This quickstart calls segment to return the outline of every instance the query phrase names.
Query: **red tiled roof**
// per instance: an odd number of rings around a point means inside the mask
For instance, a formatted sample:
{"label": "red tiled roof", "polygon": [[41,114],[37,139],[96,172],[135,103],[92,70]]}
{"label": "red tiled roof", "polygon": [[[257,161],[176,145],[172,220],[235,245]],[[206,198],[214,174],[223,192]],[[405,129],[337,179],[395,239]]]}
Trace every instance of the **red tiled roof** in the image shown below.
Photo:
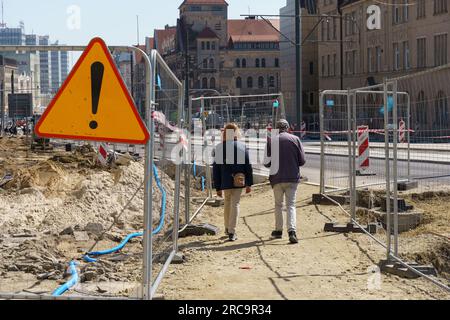
{"label": "red tiled roof", "polygon": [[208,27],[205,27],[202,32],[201,31],[197,38],[201,39],[205,39],[218,38],[217,34],[212,30]]}
{"label": "red tiled roof", "polygon": [[[244,19],[246,20],[228,20],[228,34],[233,42],[279,42],[280,36],[278,32],[271,27],[268,23],[263,20]],[[275,28],[279,30],[280,28],[280,20],[269,20]]]}
{"label": "red tiled roof", "polygon": [[228,3],[224,0],[184,0],[180,7],[184,5],[227,5],[228,7]]}

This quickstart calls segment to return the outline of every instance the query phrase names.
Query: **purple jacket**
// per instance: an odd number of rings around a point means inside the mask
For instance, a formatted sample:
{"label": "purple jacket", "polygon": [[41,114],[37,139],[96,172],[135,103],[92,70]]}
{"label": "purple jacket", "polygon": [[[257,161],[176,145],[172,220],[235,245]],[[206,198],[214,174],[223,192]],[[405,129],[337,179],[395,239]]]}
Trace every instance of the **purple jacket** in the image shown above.
{"label": "purple jacket", "polygon": [[268,140],[266,151],[266,155],[268,158],[265,166],[271,169],[269,180],[272,186],[282,183],[299,183],[301,179],[300,171],[300,167],[304,166],[306,162],[305,157],[305,153],[300,138],[286,132],[282,132],[278,135],[273,137],[272,139]]}

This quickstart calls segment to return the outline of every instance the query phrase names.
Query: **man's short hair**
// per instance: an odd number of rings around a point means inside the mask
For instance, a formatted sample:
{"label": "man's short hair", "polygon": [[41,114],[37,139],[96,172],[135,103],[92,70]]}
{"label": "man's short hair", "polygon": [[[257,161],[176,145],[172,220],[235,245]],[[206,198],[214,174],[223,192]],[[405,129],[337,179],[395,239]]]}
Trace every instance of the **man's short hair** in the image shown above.
{"label": "man's short hair", "polygon": [[277,123],[276,125],[276,129],[280,130],[281,131],[288,131],[290,127],[290,126],[288,121],[284,119],[280,119]]}

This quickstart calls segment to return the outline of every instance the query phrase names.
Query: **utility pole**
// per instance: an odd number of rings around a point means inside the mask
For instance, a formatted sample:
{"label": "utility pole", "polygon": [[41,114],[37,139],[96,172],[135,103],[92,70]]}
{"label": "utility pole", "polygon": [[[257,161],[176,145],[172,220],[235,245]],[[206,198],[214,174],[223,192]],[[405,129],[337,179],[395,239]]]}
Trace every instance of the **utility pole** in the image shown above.
{"label": "utility pole", "polygon": [[[4,133],[4,130],[6,126],[5,123],[5,84],[4,80],[2,80],[0,86],[1,95],[0,100],[0,110],[1,108],[0,115],[1,119],[0,133],[0,137],[3,137]],[[4,70],[3,73],[4,75]]]}
{"label": "utility pole", "polygon": [[[189,56],[189,47],[188,49],[189,43],[189,36],[188,32],[187,25],[184,25],[184,21],[180,21],[180,26],[184,26],[184,30],[186,33],[185,44],[184,46],[185,64],[185,107],[186,113],[188,113],[189,107],[189,76],[190,70],[189,63],[190,65]],[[185,120],[186,121],[188,121],[192,115],[188,114]]]}
{"label": "utility pole", "polygon": [[300,23],[301,23],[300,17],[301,13],[300,4],[300,0],[295,0],[295,30],[296,42],[295,40],[296,48],[296,107],[297,111],[296,116],[297,121],[297,125],[300,129],[303,117],[303,113],[302,88],[302,78],[301,80],[302,72],[302,65],[301,42],[301,27]]}
{"label": "utility pole", "polygon": [[340,16],[340,82],[341,90],[344,90],[344,52],[343,37],[344,33],[343,28],[344,26],[343,21],[342,2],[343,1],[338,1],[338,12]]}

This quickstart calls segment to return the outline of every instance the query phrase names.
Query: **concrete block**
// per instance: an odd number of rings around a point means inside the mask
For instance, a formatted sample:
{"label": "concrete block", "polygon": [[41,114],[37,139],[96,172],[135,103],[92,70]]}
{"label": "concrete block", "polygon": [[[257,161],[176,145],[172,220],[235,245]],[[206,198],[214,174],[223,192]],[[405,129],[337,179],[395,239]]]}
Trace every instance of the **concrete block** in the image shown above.
{"label": "concrete block", "polygon": [[400,182],[402,183],[398,183],[398,190],[401,191],[406,191],[418,188],[418,182]]}
{"label": "concrete block", "polygon": [[[398,202],[398,211],[401,212],[406,212],[411,210],[415,208],[414,207],[410,205],[407,205],[406,200],[404,199],[399,198],[397,204]],[[386,197],[383,197],[381,203],[381,211],[385,212],[387,211],[386,204]],[[394,200],[392,197],[390,200],[390,209],[392,212],[394,205]]]}
{"label": "concrete block", "polygon": [[[350,223],[346,225],[339,225],[335,223],[326,223],[324,229],[325,232],[342,233],[364,233],[364,231],[360,228],[354,224]],[[377,225],[375,224],[370,224],[366,226],[362,226],[365,230],[371,234],[376,234],[377,230]]]}
{"label": "concrete block", "polygon": [[186,227],[183,231],[179,233],[179,237],[181,238],[191,236],[201,236],[205,235],[214,236],[218,234],[219,232],[219,228],[215,226],[208,224],[203,224],[199,225],[190,225]]}
{"label": "concrete block", "polygon": [[[416,211],[410,211],[408,212],[403,212],[398,214],[398,232],[400,233],[409,231],[418,227],[422,223],[423,219],[423,213]],[[374,210],[372,212],[380,218],[383,228],[386,229],[387,227],[387,213]],[[394,232],[394,214],[392,213],[390,215],[391,231],[392,235]]]}
{"label": "concrete block", "polygon": [[[325,197],[321,194],[313,194],[313,196],[312,200],[313,204],[322,205],[333,205],[336,203],[334,203],[327,198]],[[346,196],[345,196],[328,195],[328,197],[332,199],[338,203],[342,205],[346,204],[350,202],[350,197]]]}
{"label": "concrete block", "polygon": [[[415,273],[410,269],[397,262],[388,261],[383,259],[380,263],[380,267],[381,271],[386,273],[393,274],[402,278],[411,279],[416,279],[421,277]],[[414,262],[407,262],[408,266],[409,265],[418,271],[426,275],[433,276],[437,276],[437,272],[433,265],[420,265]]]}

